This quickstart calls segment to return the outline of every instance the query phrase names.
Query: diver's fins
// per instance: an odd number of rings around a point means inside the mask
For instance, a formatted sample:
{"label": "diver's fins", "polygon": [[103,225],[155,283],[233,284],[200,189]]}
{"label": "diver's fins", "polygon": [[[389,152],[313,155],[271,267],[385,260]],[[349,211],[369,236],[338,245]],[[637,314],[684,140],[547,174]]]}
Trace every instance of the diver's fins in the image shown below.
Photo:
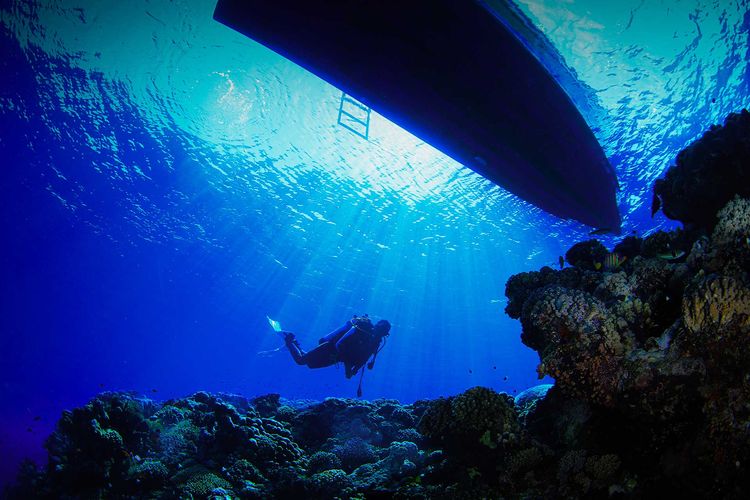
{"label": "diver's fins", "polygon": [[[269,324],[275,333],[279,335],[283,339],[285,336],[281,329],[281,326],[279,322],[273,319],[268,316],[266,316]],[[278,348],[266,351],[261,351],[257,353],[260,357],[261,356],[265,357],[270,356],[283,349],[283,346]]]}
{"label": "diver's fins", "polygon": [[267,319],[270,325],[276,333],[281,332],[281,326],[279,322],[273,319],[268,316],[266,316]]}
{"label": "diver's fins", "polygon": [[258,356],[265,357],[269,357],[282,350],[283,346],[275,349],[260,351],[256,353]]}

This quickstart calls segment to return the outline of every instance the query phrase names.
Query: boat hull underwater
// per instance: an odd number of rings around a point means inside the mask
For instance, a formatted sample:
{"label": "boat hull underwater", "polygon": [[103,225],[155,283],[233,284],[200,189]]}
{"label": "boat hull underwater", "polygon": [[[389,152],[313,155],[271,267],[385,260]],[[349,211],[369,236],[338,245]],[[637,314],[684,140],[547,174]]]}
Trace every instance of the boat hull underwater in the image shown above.
{"label": "boat hull underwater", "polygon": [[568,95],[520,40],[502,23],[484,3],[478,1],[428,0],[361,2],[348,0],[321,2],[294,0],[218,0],[214,18],[307,69],[482,176],[544,210],[559,217],[618,232],[621,224],[616,202],[617,178],[599,143]]}

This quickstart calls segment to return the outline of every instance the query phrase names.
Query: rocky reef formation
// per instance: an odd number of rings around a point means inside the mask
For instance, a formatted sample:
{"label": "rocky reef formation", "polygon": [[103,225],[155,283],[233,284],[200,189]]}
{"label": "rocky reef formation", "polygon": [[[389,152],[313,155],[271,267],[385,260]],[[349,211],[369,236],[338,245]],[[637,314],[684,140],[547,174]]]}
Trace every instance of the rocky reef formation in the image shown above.
{"label": "rocky reef formation", "polygon": [[418,444],[423,440],[413,427],[425,405],[402,406],[393,401],[370,402],[330,398],[318,403],[298,403],[281,400],[276,394],[250,400],[234,395],[210,395],[200,391],[188,398],[158,403],[124,393],[103,393],[85,406],[64,414],[46,444],[50,459],[45,469],[39,471],[30,463],[23,467],[18,483],[8,494],[12,498],[350,498],[364,492],[396,492],[413,484],[428,466],[428,455]]}
{"label": "rocky reef formation", "polygon": [[[540,354],[539,375],[551,375],[557,383],[526,419],[526,432],[555,450],[555,454],[584,453],[611,457],[626,480],[617,484],[618,492],[627,483],[630,493],[639,497],[681,493],[689,496],[739,498],[750,492],[750,347],[748,343],[750,331],[750,201],[736,197],[719,212],[712,236],[685,242],[683,232],[656,233],[641,241],[641,253],[610,271],[593,271],[587,262],[583,268],[575,266],[558,271],[549,268],[513,276],[507,283],[508,314],[522,321],[522,341]],[[654,250],[673,248],[675,253]],[[688,243],[687,252],[678,245]]]}
{"label": "rocky reef formation", "polygon": [[626,237],[610,252],[596,240],[578,243],[565,254],[571,267],[557,271],[548,267],[511,277],[506,286],[507,314],[522,321],[522,341],[540,354],[539,375],[551,375],[557,384],[525,419],[525,431],[554,450],[556,456],[581,453],[612,457],[626,481],[609,489],[637,496],[674,495],[731,498],[745,498],[750,490],[750,304],[750,198],[750,145],[750,112],[730,115],[723,127],[715,126],[678,156],[677,162],[655,186],[656,207],[683,223],[686,229],[651,234],[648,238]]}
{"label": "rocky reef formation", "polygon": [[729,114],[724,125],[714,125],[699,139],[680,152],[677,157],[676,164],[668,169],[664,177],[655,183],[652,209],[655,213],[660,207],[666,216],[672,219],[681,221],[688,230],[697,229],[710,233],[717,222],[716,213],[736,195],[746,198],[750,196],[750,113],[744,108],[741,112]]}
{"label": "rocky reef formation", "polygon": [[538,374],[554,377],[556,384],[536,387],[513,398],[479,386],[452,397],[403,405],[391,400],[366,401],[330,398],[320,402],[293,402],[272,394],[251,400],[234,395],[197,393],[187,398],[159,403],[121,393],[103,393],[84,407],[64,413],[46,445],[50,459],[42,471],[29,463],[23,467],[17,484],[7,493],[10,498],[421,498],[746,498],[750,489],[750,204],[746,175],[750,166],[750,113],[742,111],[686,149],[655,189],[656,208],[685,223],[686,229],[625,238],[610,251],[595,239],[576,244],[564,256],[571,267],[516,274],[506,284],[507,314],[522,321],[522,341],[540,354]]}
{"label": "rocky reef formation", "polygon": [[555,496],[559,490],[570,493],[602,491],[621,479],[619,458],[581,450],[572,455],[558,456],[554,449],[537,440],[523,428],[524,416],[533,414],[547,391],[547,386],[519,395],[519,400],[480,386],[453,397],[404,405],[392,400],[367,401],[330,398],[320,402],[294,402],[271,395],[249,400],[237,395],[197,393],[188,398],[158,403],[126,393],[103,393],[83,407],[64,413],[46,444],[49,455],[47,466],[40,470],[32,463],[24,464],[17,484],[7,492],[9,498],[182,498],[186,499],[277,498],[498,498],[502,496]]}

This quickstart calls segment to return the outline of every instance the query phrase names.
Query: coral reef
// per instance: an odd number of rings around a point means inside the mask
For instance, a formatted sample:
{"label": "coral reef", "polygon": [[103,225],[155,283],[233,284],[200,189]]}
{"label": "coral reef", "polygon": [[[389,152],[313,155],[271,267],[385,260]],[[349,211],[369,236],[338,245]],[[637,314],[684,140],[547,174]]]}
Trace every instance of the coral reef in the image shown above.
{"label": "coral reef", "polygon": [[[731,196],[729,202],[717,212],[711,237],[683,231],[657,232],[640,241],[638,254],[634,238],[625,245],[633,258],[615,272],[593,270],[585,258],[575,268],[557,271],[547,268],[514,276],[507,282],[508,314],[522,322],[522,341],[540,354],[539,374],[553,376],[556,386],[529,411],[524,411],[523,431],[550,448],[556,457],[560,490],[565,496],[586,496],[607,486],[610,492],[647,497],[670,493],[704,497],[740,498],[748,494],[750,453],[750,378],[746,375],[750,360],[750,225],[750,200]],[[685,247],[690,254],[676,256]]]}
{"label": "coral reef", "polygon": [[200,392],[190,397],[160,404],[125,393],[103,393],[85,406],[63,414],[55,431],[48,440],[49,463],[42,472],[26,466],[18,484],[9,494],[16,498],[103,497],[197,498],[231,497],[254,498],[299,496],[313,498],[348,497],[360,490],[398,487],[393,478],[415,477],[423,453],[414,442],[394,442],[395,428],[413,428],[417,417],[412,406],[400,406],[392,401],[365,402],[333,399],[297,408],[287,405],[276,395],[249,400],[233,395],[212,395]]}
{"label": "coral reef", "polygon": [[[535,414],[536,403],[544,403],[548,385],[531,391],[522,398],[523,406],[517,406],[512,397],[478,386],[456,396],[404,405],[391,400],[366,401],[330,398],[320,402],[293,402],[271,396],[279,404],[267,405],[269,398],[245,399],[237,395],[197,393],[187,398],[157,403],[126,393],[102,393],[84,407],[65,413],[47,442],[49,461],[41,471],[28,462],[23,467],[17,484],[7,492],[9,498],[320,498],[460,498],[552,495],[556,490],[596,492],[621,472],[619,458],[587,453],[582,466],[565,465],[552,449],[525,430],[518,409]],[[415,441],[395,439],[403,435],[411,436]]]}
{"label": "coral reef", "polygon": [[744,109],[740,112],[730,114],[723,125],[714,125],[699,139],[679,153],[674,166],[670,167],[663,178],[656,181],[654,188],[654,212],[660,207],[667,217],[680,221],[689,229],[700,229],[707,233],[711,232],[717,220],[717,212],[723,207],[736,195],[746,198],[750,196],[750,113]]}
{"label": "coral reef", "polygon": [[746,110],[711,130],[680,154],[676,164],[656,186],[656,199],[667,215],[685,222],[687,229],[624,238],[611,252],[595,239],[574,245],[565,255],[570,267],[557,271],[548,267],[511,276],[506,285],[507,315],[522,322],[522,342],[539,353],[538,375],[554,377],[556,384],[533,387],[514,398],[479,386],[452,397],[403,405],[393,400],[366,401],[331,398],[320,401],[287,401],[275,393],[249,400],[237,395],[197,393],[187,398],[157,403],[125,393],[102,393],[84,407],[64,412],[47,444],[48,462],[42,470],[28,462],[22,466],[17,484],[6,493],[11,498],[604,498],[747,498],[750,488],[750,287],[750,204],[746,169],[750,152],[750,114]]}

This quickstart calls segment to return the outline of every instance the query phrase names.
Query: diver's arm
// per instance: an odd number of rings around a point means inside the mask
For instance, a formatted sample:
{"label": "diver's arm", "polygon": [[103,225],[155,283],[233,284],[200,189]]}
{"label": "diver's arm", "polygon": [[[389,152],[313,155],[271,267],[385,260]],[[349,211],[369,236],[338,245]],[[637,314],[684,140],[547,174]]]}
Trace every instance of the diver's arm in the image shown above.
{"label": "diver's arm", "polygon": [[350,363],[345,361],[344,363],[345,371],[345,375],[347,379],[349,379],[353,376],[355,375],[359,368],[355,369],[354,367],[355,366]]}
{"label": "diver's arm", "polygon": [[370,361],[367,364],[368,369],[373,369],[375,361],[377,357],[377,355],[380,351],[382,343],[382,340],[377,343],[372,352]]}

